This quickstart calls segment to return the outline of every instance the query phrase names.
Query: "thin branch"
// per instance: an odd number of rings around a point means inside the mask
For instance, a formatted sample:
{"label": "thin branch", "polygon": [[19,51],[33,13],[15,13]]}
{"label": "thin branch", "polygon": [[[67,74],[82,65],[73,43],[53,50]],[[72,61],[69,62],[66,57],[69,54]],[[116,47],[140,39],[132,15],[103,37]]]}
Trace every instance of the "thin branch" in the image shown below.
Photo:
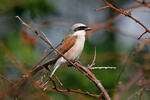
{"label": "thin branch", "polygon": [[103,69],[107,70],[108,69],[114,69],[115,71],[116,67],[91,67],[87,69],[93,70],[100,69],[100,70]]}
{"label": "thin branch", "polygon": [[101,83],[89,69],[83,66],[77,62],[74,64],[76,65],[75,68],[77,68],[84,76],[88,77],[91,81],[95,83],[98,88],[102,91],[102,93],[104,96],[106,100],[111,100],[111,99],[107,92]]}
{"label": "thin branch", "polygon": [[[44,61],[53,51],[52,49],[48,54],[41,59],[32,69],[32,72],[36,67],[37,69],[37,66],[41,64],[43,60]],[[62,42],[58,44],[55,48],[58,48],[61,44],[62,46]]]}
{"label": "thin branch", "polygon": [[[143,27],[146,31],[147,32],[149,32],[150,34],[150,31],[145,25],[135,18],[133,17],[128,13],[124,10],[120,9],[117,8],[108,2],[109,1],[103,0],[105,3],[113,9],[126,16],[130,18]],[[144,35],[143,33],[141,37],[140,35],[140,38]]]}
{"label": "thin branch", "polygon": [[[54,73],[54,78],[57,80],[61,87],[63,87],[63,84],[55,74]],[[51,72],[51,69],[50,70]]]}
{"label": "thin branch", "polygon": [[3,100],[3,97],[10,92],[15,88],[21,84],[23,82],[25,82],[23,81],[27,79],[28,78],[23,78],[21,79],[10,88],[8,90],[4,91],[0,94],[0,100]]}
{"label": "thin branch", "polygon": [[97,8],[96,7],[96,11],[103,10],[101,9],[109,8],[109,6],[103,6],[105,7]]}
{"label": "thin branch", "polygon": [[[61,89],[57,87],[56,83],[53,79],[48,76],[48,78],[45,82],[41,84],[41,78],[40,81],[36,82],[37,83],[36,86],[40,87],[38,88],[43,88],[44,91],[48,90],[49,91],[56,90],[54,91],[65,93],[65,92],[69,92],[81,94],[89,96],[95,98],[99,100],[103,100],[100,98],[100,95],[92,94],[88,92],[84,92],[80,90],[68,89]],[[51,82],[52,80],[52,83],[54,87],[50,86],[51,85],[46,86],[50,80]]]}
{"label": "thin branch", "polygon": [[46,56],[47,52],[48,48],[47,50],[47,46],[44,51],[44,56]]}
{"label": "thin branch", "polygon": [[92,62],[91,65],[90,64],[87,68],[90,70],[103,69],[107,70],[108,69],[116,69],[116,67],[94,67],[96,59],[96,46],[95,48],[94,57]]}
{"label": "thin branch", "polygon": [[[87,32],[86,36],[87,34],[87,36],[91,34],[92,32],[103,29],[109,26],[119,17],[120,17],[121,13],[118,13],[116,14],[108,20],[105,22],[101,23],[97,25],[93,25],[89,26],[92,28],[92,31]],[[146,7],[143,5],[136,5],[134,6],[132,6],[124,9],[122,10],[126,11],[132,10],[137,8]],[[150,4],[150,2],[147,2],[147,4]]]}
{"label": "thin branch", "polygon": [[141,34],[138,38],[139,41],[141,39],[143,35],[144,35],[148,32],[146,30],[143,34],[142,32],[142,35]]}
{"label": "thin branch", "polygon": [[95,46],[94,56],[93,60],[90,66],[87,67],[90,68],[94,66],[95,65],[96,55],[96,48]]}
{"label": "thin branch", "polygon": [[13,84],[16,84],[14,82],[9,80],[2,75],[0,73],[0,79],[1,77],[4,81],[5,80],[11,84],[15,85]]}
{"label": "thin branch", "polygon": [[71,92],[85,95],[95,98],[99,100],[103,100],[100,98],[100,95],[92,94],[91,94],[88,92],[84,92],[80,90],[68,89],[59,89],[56,84],[54,80],[52,80],[49,76],[49,79],[53,82],[51,83],[55,86],[54,87],[50,87],[50,85],[47,89],[49,90],[52,89],[58,92],[64,92],[62,93],[67,92]]}

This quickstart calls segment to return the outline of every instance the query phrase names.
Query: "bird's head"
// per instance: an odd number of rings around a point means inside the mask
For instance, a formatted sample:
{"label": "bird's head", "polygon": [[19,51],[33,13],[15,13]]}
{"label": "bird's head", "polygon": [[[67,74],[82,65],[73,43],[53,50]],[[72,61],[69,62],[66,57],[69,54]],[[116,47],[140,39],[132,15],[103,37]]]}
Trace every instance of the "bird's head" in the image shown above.
{"label": "bird's head", "polygon": [[86,25],[81,23],[77,23],[72,26],[72,32],[73,30],[74,34],[81,35],[83,34],[84,36],[87,30],[88,31],[93,30]]}

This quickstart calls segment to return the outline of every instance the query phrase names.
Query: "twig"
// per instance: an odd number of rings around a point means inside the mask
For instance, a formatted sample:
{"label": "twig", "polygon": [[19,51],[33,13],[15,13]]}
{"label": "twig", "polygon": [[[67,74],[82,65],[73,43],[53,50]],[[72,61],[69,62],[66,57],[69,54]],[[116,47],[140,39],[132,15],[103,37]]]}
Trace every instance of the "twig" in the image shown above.
{"label": "twig", "polygon": [[101,9],[109,8],[109,6],[103,6],[105,7],[97,8],[96,7],[96,11],[103,10]]}
{"label": "twig", "polygon": [[90,70],[101,69],[107,69],[105,70],[110,69],[116,69],[116,67],[94,67],[96,58],[96,46],[95,48],[94,57],[92,62],[91,65],[90,64],[87,68]]}
{"label": "twig", "polygon": [[47,52],[48,48],[47,50],[47,46],[44,51],[44,58],[46,56]]}
{"label": "twig", "polygon": [[74,64],[76,65],[75,68],[77,68],[82,74],[83,72],[83,75],[87,77],[96,84],[96,86],[102,91],[102,95],[103,93],[106,100],[111,100],[111,99],[108,94],[107,92],[101,83],[89,69],[81,65],[77,62]]}
{"label": "twig", "polygon": [[141,39],[143,35],[144,35],[148,32],[146,30],[143,34],[142,32],[142,35],[141,34],[138,38],[139,41]]}
{"label": "twig", "polygon": [[87,67],[90,68],[94,66],[95,65],[96,55],[96,46],[95,48],[94,57],[92,62],[90,66]]}
{"label": "twig", "polygon": [[[4,97],[4,96],[10,92],[15,88],[21,84],[27,83],[26,82],[28,79],[28,76],[32,76],[31,77],[33,76],[38,72],[44,68],[45,67],[41,66],[37,67],[42,61],[48,57],[48,55],[52,53],[53,51],[54,50],[51,51],[36,64],[38,65],[35,65],[32,69],[32,71],[31,69],[27,75],[26,74],[27,77],[24,77],[22,78],[10,88],[1,94],[0,95],[0,99]],[[10,58],[11,59],[15,61],[17,66],[18,66],[18,62],[16,62],[16,58],[15,60],[7,50],[6,48],[6,51],[4,47],[4,51],[6,52],[6,55],[7,53]],[[61,44],[62,46],[62,42],[56,46],[56,48],[60,46]],[[0,47],[2,42],[0,40]],[[3,43],[2,46],[2,50],[4,46],[3,47]]]}
{"label": "twig", "polygon": [[[124,10],[120,9],[117,8],[105,0],[103,0],[105,3],[113,9],[126,16],[130,18],[143,27],[146,31],[147,32],[149,32],[150,34],[150,31],[145,25],[135,18],[133,17],[128,13]],[[144,34],[143,33],[141,37],[140,35],[140,39],[145,33],[145,31]],[[139,38],[138,37],[138,39],[139,39]]]}
{"label": "twig", "polygon": [[25,82],[23,81],[27,79],[28,78],[23,78],[21,79],[10,88],[8,90],[4,91],[0,94],[0,100],[2,100],[5,95],[10,92],[16,87],[22,83],[23,82]]}
{"label": "twig", "polygon": [[92,94],[88,92],[84,92],[80,90],[68,89],[59,89],[56,84],[54,80],[52,80],[49,76],[49,79],[53,82],[51,83],[55,86],[54,87],[50,87],[50,85],[47,89],[49,90],[52,89],[58,92],[71,92],[85,95],[95,98],[99,100],[103,100],[100,98],[100,95]]}
{"label": "twig", "polygon": [[104,70],[110,69],[114,69],[115,71],[116,67],[89,67],[88,69],[92,70],[99,69],[106,69]]}
{"label": "twig", "polygon": [[34,30],[27,24],[18,16],[15,17],[18,18],[22,23],[24,25],[37,35],[37,36],[47,43],[51,48],[59,54],[67,61],[77,69],[85,76],[87,77],[96,84],[96,85],[102,92],[103,93],[106,100],[111,100],[111,99],[108,94],[104,87],[103,86],[100,82],[95,76],[92,72],[91,74],[91,71],[87,69],[87,68],[83,66],[78,63],[75,63],[75,64],[69,60],[62,54],[54,47],[53,46],[52,44],[39,34],[37,30]]}
{"label": "twig", "polygon": [[[44,61],[53,51],[52,49],[48,54],[41,59],[32,69],[32,71],[39,65],[43,62],[41,61]],[[55,48],[58,48],[61,44],[62,46],[62,42],[58,44]]]}
{"label": "twig", "polygon": [[[61,87],[63,87],[63,84],[55,74],[54,73],[54,78],[57,80]],[[50,70],[51,72],[51,69]]]}
{"label": "twig", "polygon": [[9,80],[2,75],[0,73],[0,78],[4,79],[5,80],[11,84],[15,85],[13,84],[16,84],[14,82]]}

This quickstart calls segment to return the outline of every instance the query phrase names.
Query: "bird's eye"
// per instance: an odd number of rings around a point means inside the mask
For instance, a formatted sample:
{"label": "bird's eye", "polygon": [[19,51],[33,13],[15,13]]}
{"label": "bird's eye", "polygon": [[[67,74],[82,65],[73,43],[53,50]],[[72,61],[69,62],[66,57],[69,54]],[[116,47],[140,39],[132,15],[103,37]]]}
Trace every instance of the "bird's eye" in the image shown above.
{"label": "bird's eye", "polygon": [[81,26],[74,29],[75,32],[79,30],[84,30],[88,27],[86,26]]}

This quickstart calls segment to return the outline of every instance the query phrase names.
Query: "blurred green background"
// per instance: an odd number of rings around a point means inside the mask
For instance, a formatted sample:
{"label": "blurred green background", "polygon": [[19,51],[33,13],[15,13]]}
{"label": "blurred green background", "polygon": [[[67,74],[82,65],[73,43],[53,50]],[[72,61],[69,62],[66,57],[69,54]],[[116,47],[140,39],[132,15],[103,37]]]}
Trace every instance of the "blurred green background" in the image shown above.
{"label": "blurred green background", "polygon": [[[96,25],[102,23],[106,21],[110,18],[116,13],[114,10],[107,8],[100,11],[96,11],[95,9],[106,5],[100,0],[38,0],[0,0],[0,74],[4,76],[11,81],[16,82],[21,78],[23,74],[21,70],[16,62],[19,62],[27,71],[31,70],[33,66],[37,64],[44,55],[45,47],[50,52],[50,48],[30,31],[26,31],[24,26],[14,17],[19,16],[28,23],[34,28],[44,32],[52,43],[56,45],[65,38],[66,35],[70,32],[70,28],[74,23],[79,22],[84,23],[88,25]],[[94,49],[96,46],[96,59],[95,66],[106,67],[113,66],[118,68],[115,70],[94,70],[92,71],[95,75],[102,83],[112,98],[116,96],[117,90],[117,86],[116,82],[119,74],[129,52],[135,48],[137,43],[138,43],[137,39],[126,35],[126,33],[120,34],[120,32],[116,32],[103,30],[98,30],[87,37],[85,45],[84,50],[80,58],[80,62],[85,66],[91,65],[94,55]],[[64,85],[63,89],[74,89],[95,94],[99,94],[99,91],[94,84],[85,77],[78,71],[71,67],[67,68],[65,64],[64,67],[59,68],[55,73]],[[72,93],[60,93],[53,91],[44,91],[51,100],[95,100],[90,97]],[[18,99],[19,100],[42,100],[43,95],[34,87],[30,83]],[[130,78],[137,70],[137,69],[133,67],[129,69],[129,68],[123,72],[120,80],[122,85],[123,84],[127,83]],[[107,0],[111,3],[118,7],[123,8],[127,7],[135,3],[128,0]],[[4,88],[10,87],[9,83],[0,78],[0,91],[6,90]],[[132,93],[137,87],[135,86],[127,92],[121,100],[126,100]],[[122,21],[119,20],[112,25],[119,28],[124,25]],[[11,95],[4,98],[7,100],[12,100],[13,97]],[[126,23],[124,29],[128,31],[128,23],[124,22]],[[40,72],[38,76],[45,74],[45,72]],[[138,63],[144,61],[140,57]],[[133,98],[133,100],[137,100],[137,98]],[[147,97],[143,100],[148,100]],[[48,57],[51,58],[52,54]],[[133,30],[137,28],[135,26]],[[134,33],[134,31],[131,32]]]}

